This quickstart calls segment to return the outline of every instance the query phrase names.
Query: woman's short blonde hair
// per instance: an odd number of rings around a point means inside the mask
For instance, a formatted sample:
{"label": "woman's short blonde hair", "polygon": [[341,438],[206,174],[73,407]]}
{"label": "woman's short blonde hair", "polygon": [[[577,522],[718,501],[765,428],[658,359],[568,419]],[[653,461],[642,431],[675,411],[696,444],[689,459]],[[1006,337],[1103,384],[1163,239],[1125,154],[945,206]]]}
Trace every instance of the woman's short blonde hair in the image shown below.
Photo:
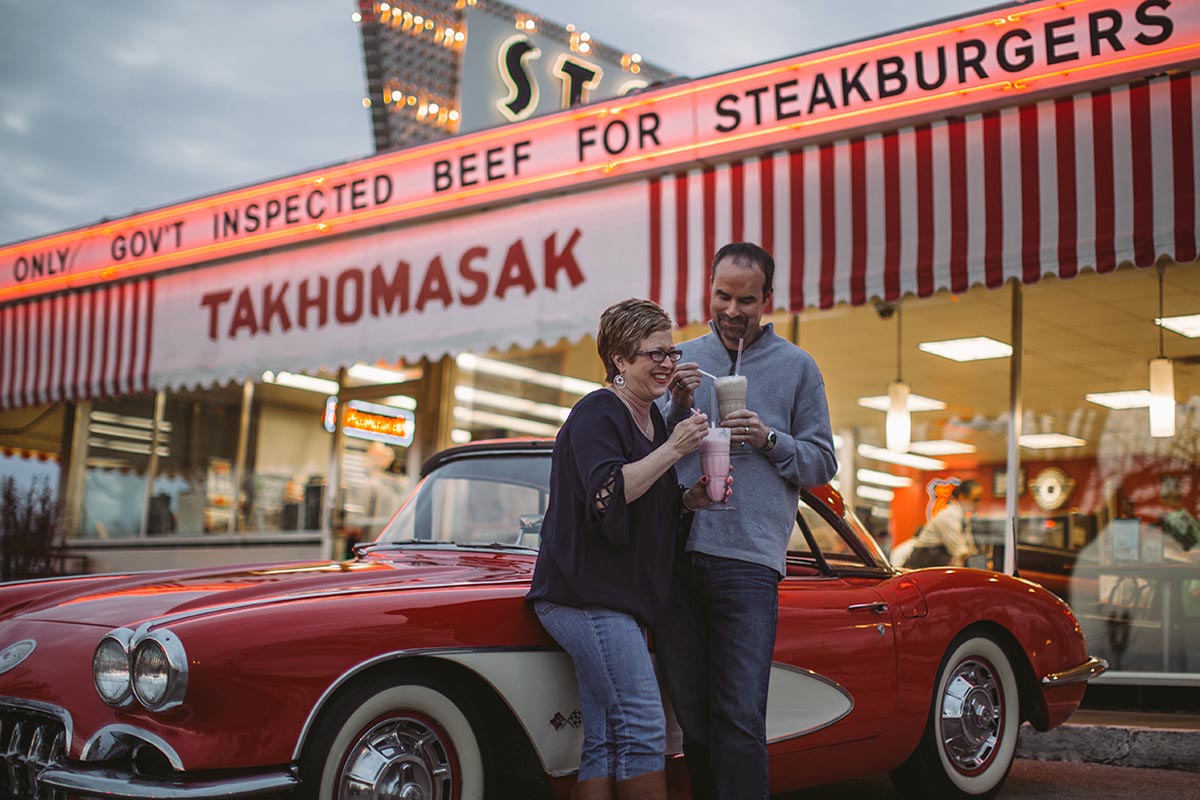
{"label": "woman's short blonde hair", "polygon": [[610,306],[602,313],[596,339],[598,352],[606,370],[606,380],[611,382],[619,371],[613,359],[614,353],[630,359],[646,337],[653,333],[673,330],[672,320],[660,306],[651,301],[634,298],[630,298]]}

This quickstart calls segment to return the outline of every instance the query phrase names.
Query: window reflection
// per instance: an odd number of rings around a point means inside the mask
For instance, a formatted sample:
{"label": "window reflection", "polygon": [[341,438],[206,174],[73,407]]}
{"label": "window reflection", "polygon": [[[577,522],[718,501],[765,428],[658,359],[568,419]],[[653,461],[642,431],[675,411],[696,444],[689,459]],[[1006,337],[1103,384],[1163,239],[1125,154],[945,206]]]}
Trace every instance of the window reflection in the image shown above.
{"label": "window reflection", "polygon": [[[1200,341],[1175,332],[1162,332],[1162,347],[1175,359],[1175,435],[1163,438],[1151,436],[1147,365],[1159,352],[1157,272],[1127,267],[1106,276],[1088,272],[1068,281],[1049,278],[1025,289],[1025,412],[1021,442],[1027,492],[1021,499],[1017,564],[1022,576],[1038,581],[1069,601],[1082,623],[1091,652],[1123,671],[1200,672],[1200,652],[1196,636],[1200,618],[1200,479],[1200,379],[1189,360],[1200,354]],[[1167,265],[1164,274],[1167,303],[1184,311],[1200,308],[1200,275],[1194,267]]]}

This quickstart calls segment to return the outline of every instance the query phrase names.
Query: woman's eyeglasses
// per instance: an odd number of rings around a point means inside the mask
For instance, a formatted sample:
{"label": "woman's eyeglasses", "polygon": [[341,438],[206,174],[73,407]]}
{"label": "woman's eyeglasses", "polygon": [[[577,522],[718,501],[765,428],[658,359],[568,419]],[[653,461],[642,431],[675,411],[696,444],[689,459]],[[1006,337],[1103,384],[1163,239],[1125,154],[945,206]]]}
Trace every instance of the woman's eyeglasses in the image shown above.
{"label": "woman's eyeglasses", "polygon": [[665,359],[669,358],[674,363],[678,363],[683,355],[682,351],[678,349],[673,349],[669,351],[665,351],[661,349],[655,349],[647,351],[635,351],[634,356],[645,356],[649,358],[656,364],[661,364]]}

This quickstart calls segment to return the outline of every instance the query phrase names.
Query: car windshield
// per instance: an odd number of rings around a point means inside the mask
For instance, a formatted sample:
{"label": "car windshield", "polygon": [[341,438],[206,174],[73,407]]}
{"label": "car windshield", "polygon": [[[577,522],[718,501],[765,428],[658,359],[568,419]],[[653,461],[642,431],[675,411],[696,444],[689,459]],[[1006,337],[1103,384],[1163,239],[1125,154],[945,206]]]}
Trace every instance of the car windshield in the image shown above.
{"label": "car windshield", "polygon": [[843,521],[849,530],[841,529],[832,522],[836,515],[830,509],[818,510],[819,503],[810,506],[808,498],[802,496],[797,517],[789,543],[788,551],[790,556],[813,557],[812,549],[804,532],[805,527],[823,557],[834,566],[889,569],[886,556],[862,524],[849,509],[845,510]]}
{"label": "car windshield", "polygon": [[439,466],[424,479],[382,532],[375,544],[385,546],[416,541],[487,547],[507,546],[537,548],[540,543],[540,530],[548,499],[551,459],[546,455],[495,454],[468,455]]}
{"label": "car windshield", "polygon": [[[439,543],[469,547],[496,547],[539,548],[542,522],[548,504],[551,460],[549,453],[483,452],[460,456],[435,468],[419,485],[376,540],[375,547],[400,546],[412,543]],[[853,515],[847,512],[844,522],[848,530],[840,529],[834,522],[802,499],[796,527],[788,549],[792,555],[813,556],[799,525],[803,519],[826,560],[845,566],[886,568],[886,558]],[[854,537],[861,541],[856,548],[850,542]]]}

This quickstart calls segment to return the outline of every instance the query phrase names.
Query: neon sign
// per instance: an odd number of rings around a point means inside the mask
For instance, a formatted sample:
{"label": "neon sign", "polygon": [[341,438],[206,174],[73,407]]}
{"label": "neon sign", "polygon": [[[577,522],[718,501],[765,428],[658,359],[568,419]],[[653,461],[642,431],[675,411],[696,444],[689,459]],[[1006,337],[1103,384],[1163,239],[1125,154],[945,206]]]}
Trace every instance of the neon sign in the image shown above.
{"label": "neon sign", "polygon": [[810,140],[892,128],[924,119],[1006,105],[1200,63],[1200,3],[1171,0],[1065,0],[990,11],[837,48],[757,66],[281,179],[51,236],[0,247],[0,302],[192,265],[394,223],[468,211],[485,204],[567,190]]}
{"label": "neon sign", "polygon": [[[415,417],[412,411],[358,400],[349,400],[346,405],[342,430],[345,436],[407,447],[414,441]],[[331,433],[336,429],[337,411],[337,401],[335,397],[328,397],[323,415],[323,424],[326,430]]]}

